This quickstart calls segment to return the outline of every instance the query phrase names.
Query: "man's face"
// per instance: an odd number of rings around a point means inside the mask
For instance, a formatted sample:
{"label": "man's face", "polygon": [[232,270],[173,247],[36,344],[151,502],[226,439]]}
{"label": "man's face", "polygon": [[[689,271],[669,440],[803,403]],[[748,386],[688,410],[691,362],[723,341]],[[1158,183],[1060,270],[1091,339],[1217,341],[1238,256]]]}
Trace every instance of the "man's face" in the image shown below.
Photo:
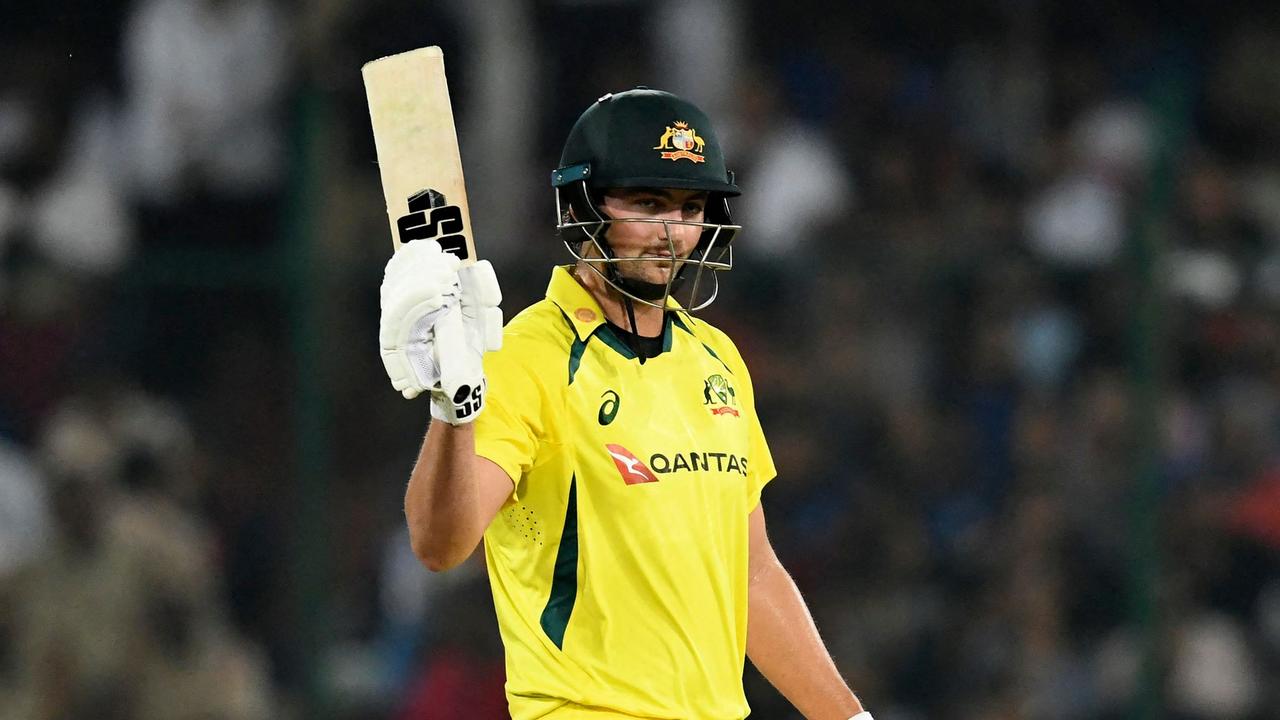
{"label": "man's face", "polygon": [[[615,256],[619,258],[670,258],[674,249],[675,257],[687,258],[697,245],[702,231],[700,227],[678,224],[680,222],[703,222],[708,194],[704,191],[673,189],[630,188],[606,190],[603,198],[601,214],[614,219],[639,218],[654,221],[664,220],[677,222],[623,222],[610,224],[606,236]],[[638,262],[622,262],[614,264],[619,273],[626,278],[657,284],[667,284],[673,263],[661,260],[647,260]]]}

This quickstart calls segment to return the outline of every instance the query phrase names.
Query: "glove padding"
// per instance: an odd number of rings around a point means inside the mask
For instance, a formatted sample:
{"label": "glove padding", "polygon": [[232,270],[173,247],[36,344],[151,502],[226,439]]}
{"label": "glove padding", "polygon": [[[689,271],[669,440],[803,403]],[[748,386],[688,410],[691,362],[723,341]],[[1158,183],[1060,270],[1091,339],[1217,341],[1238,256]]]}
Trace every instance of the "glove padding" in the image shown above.
{"label": "glove padding", "polygon": [[499,306],[501,295],[494,271],[488,261],[481,261],[457,271],[461,291],[459,303],[450,306],[436,322],[434,330],[434,356],[440,374],[438,387],[432,387],[432,417],[455,425],[473,421],[483,408],[487,385],[483,372],[482,356],[485,352],[500,349],[502,340],[502,314]]}
{"label": "glove padding", "polygon": [[482,363],[483,352],[501,347],[502,315],[498,305],[502,297],[492,267],[486,260],[459,270],[459,259],[442,251],[437,243],[423,240],[406,243],[388,262],[381,290],[382,312],[380,327],[381,356],[392,385],[408,399],[428,390],[432,396],[432,416],[455,425],[472,421],[482,409],[485,386]]}

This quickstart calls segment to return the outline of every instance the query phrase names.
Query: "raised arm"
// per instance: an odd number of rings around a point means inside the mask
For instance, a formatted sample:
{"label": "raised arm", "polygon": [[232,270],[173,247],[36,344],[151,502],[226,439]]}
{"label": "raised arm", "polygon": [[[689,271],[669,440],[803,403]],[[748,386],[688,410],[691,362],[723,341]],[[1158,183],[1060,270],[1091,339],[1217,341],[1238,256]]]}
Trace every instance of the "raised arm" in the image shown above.
{"label": "raised arm", "polygon": [[513,491],[513,482],[497,464],[475,454],[474,427],[470,424],[456,426],[435,420],[430,426],[420,451],[405,494],[405,512],[414,553],[429,570],[437,571],[447,570],[464,562],[479,543],[485,530]]}
{"label": "raised arm", "polygon": [[405,498],[405,510],[414,552],[431,570],[445,570],[463,562],[476,547],[486,527],[512,492],[513,484],[501,467],[475,455],[475,432],[472,423],[484,410],[486,386],[483,365],[484,352],[500,349],[502,336],[501,294],[492,268],[485,260],[461,269],[459,260],[430,240],[407,242],[387,263],[381,290],[380,353],[393,387],[409,399],[429,393],[432,420],[411,475]]}

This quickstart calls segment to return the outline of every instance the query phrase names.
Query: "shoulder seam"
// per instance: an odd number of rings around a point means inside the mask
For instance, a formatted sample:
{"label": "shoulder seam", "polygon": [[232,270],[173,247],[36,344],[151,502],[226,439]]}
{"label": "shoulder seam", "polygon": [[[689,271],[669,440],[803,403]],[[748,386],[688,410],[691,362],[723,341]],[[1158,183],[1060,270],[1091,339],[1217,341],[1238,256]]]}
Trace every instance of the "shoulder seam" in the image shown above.
{"label": "shoulder seam", "polygon": [[[708,343],[689,327],[681,318],[679,313],[673,313],[673,324],[679,327],[701,344],[708,354],[719,362],[731,376],[735,374],[725,361],[712,349]],[[691,315],[689,319],[692,323],[693,319]]]}

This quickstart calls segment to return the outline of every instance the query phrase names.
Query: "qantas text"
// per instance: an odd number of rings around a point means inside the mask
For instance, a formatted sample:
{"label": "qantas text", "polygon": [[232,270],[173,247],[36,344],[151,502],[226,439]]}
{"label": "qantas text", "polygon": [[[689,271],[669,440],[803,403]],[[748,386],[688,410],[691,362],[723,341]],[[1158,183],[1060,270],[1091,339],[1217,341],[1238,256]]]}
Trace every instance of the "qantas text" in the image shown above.
{"label": "qantas text", "polygon": [[720,452],[691,451],[686,453],[676,453],[670,456],[662,453],[652,453],[648,463],[653,472],[660,474],[688,471],[709,471],[738,473],[746,477],[748,461],[746,457]]}

